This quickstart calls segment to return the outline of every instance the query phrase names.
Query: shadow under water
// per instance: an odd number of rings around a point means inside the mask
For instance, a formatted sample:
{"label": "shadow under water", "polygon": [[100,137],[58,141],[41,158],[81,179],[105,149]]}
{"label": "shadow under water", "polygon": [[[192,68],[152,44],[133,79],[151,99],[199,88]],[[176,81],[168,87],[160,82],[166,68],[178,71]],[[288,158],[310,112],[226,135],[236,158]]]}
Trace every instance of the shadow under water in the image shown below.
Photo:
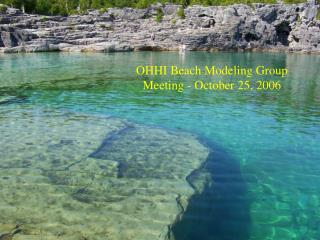
{"label": "shadow under water", "polygon": [[[199,239],[206,240],[248,240],[250,235],[251,222],[250,215],[250,200],[247,194],[247,185],[241,174],[240,167],[240,163],[218,145],[211,142],[205,141],[205,143],[211,150],[207,160],[200,172],[207,172],[209,178],[202,192],[194,195],[190,200],[187,208],[178,222],[172,228],[172,232],[175,240],[195,240]],[[192,186],[192,178],[199,173],[194,172],[188,180]]]}
{"label": "shadow under water", "polygon": [[18,103],[23,103],[27,102],[27,97],[25,96],[17,96],[13,95],[1,96],[1,93],[0,95],[0,106],[3,105]]}

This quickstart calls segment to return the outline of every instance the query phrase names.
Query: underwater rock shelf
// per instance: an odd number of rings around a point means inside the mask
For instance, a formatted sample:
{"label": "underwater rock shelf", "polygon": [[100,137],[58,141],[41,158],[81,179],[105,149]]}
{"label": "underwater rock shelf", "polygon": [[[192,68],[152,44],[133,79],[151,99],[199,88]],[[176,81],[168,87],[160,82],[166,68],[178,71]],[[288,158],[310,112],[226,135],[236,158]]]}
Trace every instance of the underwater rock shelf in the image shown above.
{"label": "underwater rock shelf", "polygon": [[185,208],[194,190],[185,179],[194,170],[200,167],[208,155],[208,149],[199,143],[194,136],[182,133],[170,133],[164,130],[132,124],[122,120],[97,116],[89,116],[66,113],[27,110],[16,112],[1,112],[0,125],[1,136],[0,141],[0,200],[0,233],[10,232],[18,224],[22,224],[22,230],[13,239],[31,240],[36,239],[59,239],[74,240],[84,239],[133,240],[168,239],[170,227]]}

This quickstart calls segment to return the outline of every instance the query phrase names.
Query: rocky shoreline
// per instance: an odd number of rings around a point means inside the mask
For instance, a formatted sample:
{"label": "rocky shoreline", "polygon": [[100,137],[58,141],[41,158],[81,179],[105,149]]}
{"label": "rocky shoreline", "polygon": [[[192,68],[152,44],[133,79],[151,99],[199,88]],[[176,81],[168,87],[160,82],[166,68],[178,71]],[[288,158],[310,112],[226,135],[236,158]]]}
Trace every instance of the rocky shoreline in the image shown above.
{"label": "rocky shoreline", "polygon": [[[67,52],[109,52],[132,51],[176,51],[183,49],[192,51],[196,50],[209,51],[225,50],[250,51],[275,51],[320,53],[320,20],[318,20],[320,8],[316,1],[307,3],[290,5],[281,4],[271,5],[259,4],[203,7],[197,5],[189,7],[184,10],[185,18],[179,17],[177,13],[180,6],[171,4],[163,5],[153,5],[146,9],[116,8],[109,9],[105,12],[100,12],[96,10],[88,11],[87,15],[73,15],[68,17],[60,16],[44,16],[32,14],[24,14],[19,9],[7,8],[0,13],[0,53],[37,52],[62,51]],[[163,18],[161,22],[156,21],[157,12],[160,7],[163,13]]]}

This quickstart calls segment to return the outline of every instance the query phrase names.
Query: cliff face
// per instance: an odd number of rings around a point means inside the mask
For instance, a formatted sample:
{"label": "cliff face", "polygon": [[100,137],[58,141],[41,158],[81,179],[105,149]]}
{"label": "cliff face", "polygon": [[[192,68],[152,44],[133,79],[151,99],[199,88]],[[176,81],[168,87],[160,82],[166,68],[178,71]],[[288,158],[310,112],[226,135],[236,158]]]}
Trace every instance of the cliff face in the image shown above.
{"label": "cliff face", "polygon": [[[316,3],[303,3],[305,4],[287,5],[280,4],[272,5],[255,4],[251,6],[246,5],[218,6],[213,7],[191,6],[184,10],[185,18],[181,19],[177,14],[179,6],[170,4],[163,6],[157,4],[146,9],[133,9],[129,8],[119,9],[114,8],[102,13],[98,11],[89,11],[88,14],[67,17],[57,16],[45,16],[25,14],[16,9],[9,8],[0,14],[0,51],[5,53],[20,52],[59,51],[97,51],[101,52],[122,51],[157,50],[178,50],[183,47],[189,50],[255,50],[288,51],[320,52],[320,20],[317,20],[317,13],[320,9]],[[160,24],[156,20],[157,8],[161,8],[164,15]]]}

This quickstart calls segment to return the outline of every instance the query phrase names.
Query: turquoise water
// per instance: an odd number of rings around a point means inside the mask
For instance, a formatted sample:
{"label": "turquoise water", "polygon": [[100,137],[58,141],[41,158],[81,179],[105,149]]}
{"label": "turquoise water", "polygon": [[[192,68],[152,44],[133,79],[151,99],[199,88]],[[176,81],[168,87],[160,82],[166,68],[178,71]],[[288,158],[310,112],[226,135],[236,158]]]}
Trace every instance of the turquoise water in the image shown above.
{"label": "turquoise water", "polygon": [[[213,151],[202,171],[209,171],[209,180],[204,190],[191,198],[189,205],[181,219],[172,229],[176,239],[259,240],[310,239],[320,239],[320,152],[320,56],[312,55],[261,53],[214,53],[192,52],[181,55],[174,53],[140,52],[136,53],[95,54],[64,54],[6,55],[0,57],[0,96],[15,96],[12,100],[0,106],[1,110],[12,111],[35,110],[64,111],[95,116],[112,116],[148,126],[191,133],[196,135],[202,143],[210,147]],[[289,68],[289,75],[284,79],[271,77],[282,82],[281,91],[216,92],[195,90],[187,87],[183,93],[165,91],[159,92],[150,92],[143,90],[142,78],[135,75],[136,65],[160,65],[199,66],[210,65],[225,66],[239,65],[248,67],[260,65]],[[191,84],[194,78],[183,76],[170,79]]]}

